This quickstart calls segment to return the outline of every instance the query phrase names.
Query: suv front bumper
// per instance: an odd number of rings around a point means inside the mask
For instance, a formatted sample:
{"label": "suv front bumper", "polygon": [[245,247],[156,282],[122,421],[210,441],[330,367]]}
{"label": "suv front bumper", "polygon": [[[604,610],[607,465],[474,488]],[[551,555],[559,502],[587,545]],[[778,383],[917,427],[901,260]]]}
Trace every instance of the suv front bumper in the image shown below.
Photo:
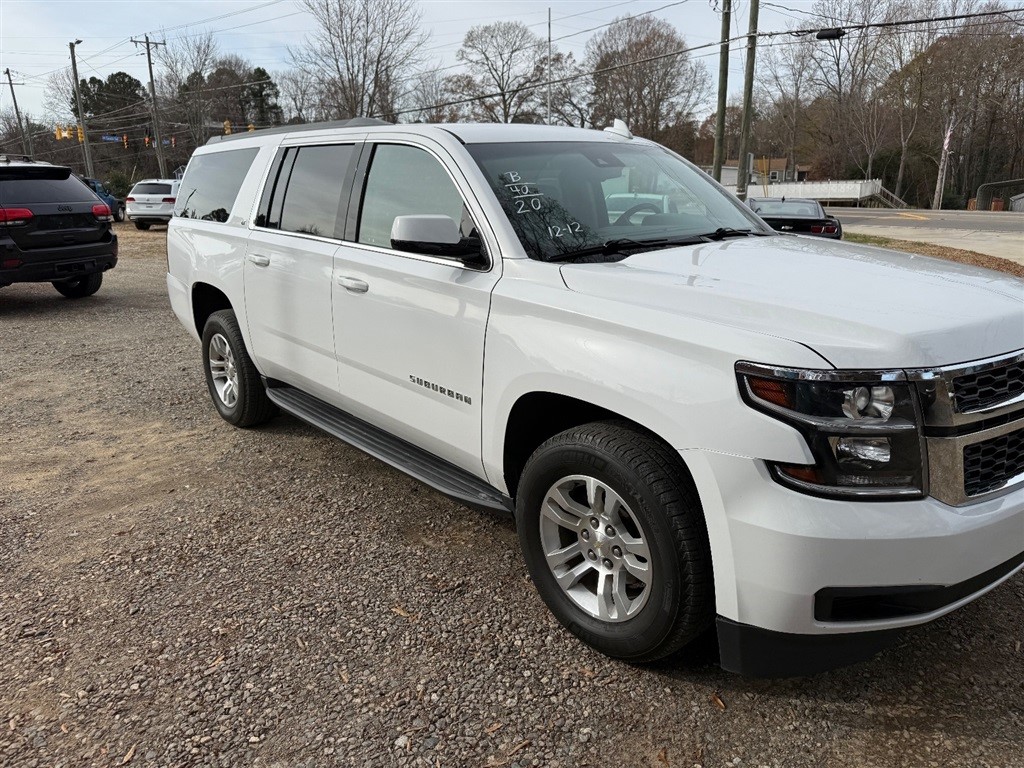
{"label": "suv front bumper", "polygon": [[953,507],[931,498],[893,502],[836,501],[803,495],[774,483],[761,461],[688,450],[681,453],[697,480],[712,542],[723,668],[760,676],[808,674],[868,657],[893,639],[893,630],[929,622],[979,597],[1019,572],[1024,561],[1024,488],[971,505]]}

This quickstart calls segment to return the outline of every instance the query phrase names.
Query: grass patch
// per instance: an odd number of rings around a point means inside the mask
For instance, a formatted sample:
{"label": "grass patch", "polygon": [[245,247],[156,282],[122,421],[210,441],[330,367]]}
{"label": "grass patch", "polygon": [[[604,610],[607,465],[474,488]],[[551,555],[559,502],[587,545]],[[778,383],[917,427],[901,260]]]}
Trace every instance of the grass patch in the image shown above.
{"label": "grass patch", "polygon": [[880,247],[939,258],[1007,273],[1024,279],[1024,265],[1005,259],[973,251],[953,248],[927,243],[845,232],[843,236],[844,241]]}

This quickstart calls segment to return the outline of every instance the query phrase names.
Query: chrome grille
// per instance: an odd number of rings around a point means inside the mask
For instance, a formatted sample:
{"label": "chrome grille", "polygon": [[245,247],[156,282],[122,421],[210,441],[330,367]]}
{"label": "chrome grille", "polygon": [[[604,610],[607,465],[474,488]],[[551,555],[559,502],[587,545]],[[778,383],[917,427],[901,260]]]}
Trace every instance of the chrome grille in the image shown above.
{"label": "chrome grille", "polygon": [[975,496],[1002,488],[1010,481],[1024,473],[1024,428],[1011,433],[965,446],[963,450],[964,474],[964,491],[967,496]]}
{"label": "chrome grille", "polygon": [[907,379],[916,385],[921,406],[926,439],[929,483],[928,494],[952,506],[978,503],[1024,487],[1024,349],[1014,352],[980,360],[931,369],[911,369],[906,371]]}
{"label": "chrome grille", "polygon": [[957,410],[962,414],[986,408],[1007,401],[1024,393],[1024,360],[1012,364],[993,369],[956,377],[953,381],[954,397]]}

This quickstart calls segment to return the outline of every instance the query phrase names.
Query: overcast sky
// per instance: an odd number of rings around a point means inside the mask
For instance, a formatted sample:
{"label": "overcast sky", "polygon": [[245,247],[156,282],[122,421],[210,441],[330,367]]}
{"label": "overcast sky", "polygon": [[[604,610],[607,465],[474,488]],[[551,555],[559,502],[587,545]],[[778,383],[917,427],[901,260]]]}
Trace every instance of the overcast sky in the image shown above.
{"label": "overcast sky", "polygon": [[[273,73],[289,68],[288,47],[300,45],[314,23],[295,0],[0,0],[0,71],[11,68],[20,108],[40,120],[44,115],[44,92],[48,73],[71,64],[68,43],[81,38],[77,51],[80,78],[103,77],[117,71],[127,71],[145,84],[148,80],[144,51],[128,41],[148,33],[156,41],[168,40],[212,30],[221,53],[235,53]],[[719,40],[720,22],[716,0],[559,0],[500,2],[493,0],[418,0],[425,30],[430,33],[426,56],[436,67],[452,64],[464,34],[472,26],[500,20],[520,20],[546,38],[548,7],[553,15],[552,36],[558,49],[582,56],[590,29],[624,15],[648,12],[675,25],[691,47]],[[810,0],[761,0],[760,30],[784,29],[789,25],[814,26]],[[730,64],[730,93],[739,94],[742,81],[742,54],[739,44],[734,44]],[[733,35],[746,31],[748,2],[734,0]],[[713,79],[717,81],[717,47],[700,53]],[[0,97],[0,108],[10,108],[10,94],[4,79]],[[1009,0],[1008,5],[1020,7],[1024,0]]]}

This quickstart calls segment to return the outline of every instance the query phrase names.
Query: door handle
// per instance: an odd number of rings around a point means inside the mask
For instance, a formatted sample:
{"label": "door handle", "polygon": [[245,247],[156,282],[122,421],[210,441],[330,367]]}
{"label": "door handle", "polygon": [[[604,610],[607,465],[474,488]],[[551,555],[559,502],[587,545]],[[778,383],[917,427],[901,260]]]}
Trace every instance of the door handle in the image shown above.
{"label": "door handle", "polygon": [[249,254],[247,257],[250,262],[257,266],[264,267],[269,266],[271,259],[269,256],[254,254]]}
{"label": "door handle", "polygon": [[359,293],[366,293],[368,290],[368,283],[360,279],[343,276],[339,276],[337,279],[338,284],[350,292]]}

